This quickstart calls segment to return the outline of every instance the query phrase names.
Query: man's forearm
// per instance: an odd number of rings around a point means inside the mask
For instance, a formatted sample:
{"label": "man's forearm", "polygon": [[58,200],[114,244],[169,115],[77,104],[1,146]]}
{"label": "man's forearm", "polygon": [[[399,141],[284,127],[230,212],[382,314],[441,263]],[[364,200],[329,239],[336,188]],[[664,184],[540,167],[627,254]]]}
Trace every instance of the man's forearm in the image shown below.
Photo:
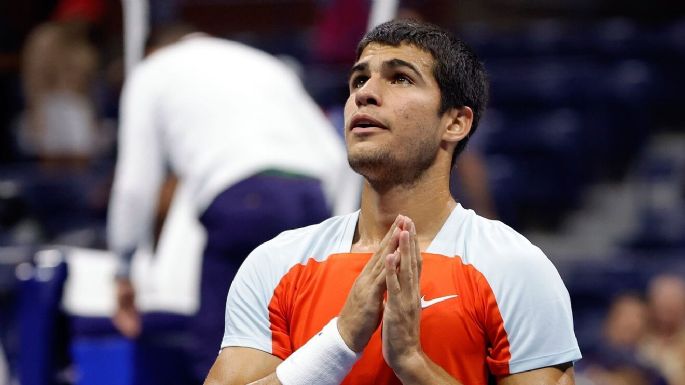
{"label": "man's forearm", "polygon": [[427,356],[423,353],[417,353],[417,355],[406,360],[406,363],[400,368],[394,370],[396,375],[404,385],[431,385],[436,384],[463,385],[452,377],[441,367],[434,362]]}

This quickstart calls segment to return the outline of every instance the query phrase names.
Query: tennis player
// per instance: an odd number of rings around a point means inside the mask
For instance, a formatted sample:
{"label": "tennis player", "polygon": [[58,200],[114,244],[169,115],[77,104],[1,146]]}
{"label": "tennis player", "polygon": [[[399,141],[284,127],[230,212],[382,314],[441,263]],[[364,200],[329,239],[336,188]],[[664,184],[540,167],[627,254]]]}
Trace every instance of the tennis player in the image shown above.
{"label": "tennis player", "polygon": [[365,179],[360,212],[334,217],[319,224],[283,233],[254,250],[239,270],[228,294],[224,335],[220,353],[205,384],[444,384],[489,385],[574,384],[573,362],[581,358],[573,327],[569,295],[556,269],[539,248],[503,223],[486,219],[456,203],[449,193],[450,169],[476,128],[486,106],[488,85],[482,64],[464,43],[435,26],[409,21],[390,21],[371,30],[358,45],[357,59],[349,74],[349,96],[345,108],[346,141],[349,165]]}

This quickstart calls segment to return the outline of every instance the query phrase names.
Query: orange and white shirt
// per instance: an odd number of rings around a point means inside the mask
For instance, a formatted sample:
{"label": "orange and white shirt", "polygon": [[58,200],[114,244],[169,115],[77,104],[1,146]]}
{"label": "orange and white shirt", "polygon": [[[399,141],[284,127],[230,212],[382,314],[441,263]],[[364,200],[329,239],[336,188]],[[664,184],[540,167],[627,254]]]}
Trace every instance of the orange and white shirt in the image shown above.
{"label": "orange and white shirt", "polygon": [[[539,248],[501,222],[485,219],[458,205],[450,215],[426,251],[422,252],[423,266],[421,278],[421,344],[424,351],[433,361],[462,383],[472,385],[487,385],[490,378],[578,360],[581,356],[574,332],[569,294],[556,269]],[[350,253],[359,213],[331,218],[319,224],[285,232],[255,249],[242,265],[231,286],[227,301],[225,329],[222,347],[237,346],[258,349],[285,359],[324,327],[328,321],[339,314],[353,283],[370,257],[371,253]],[[380,332],[376,331],[360,358],[342,384],[401,384],[382,357]]]}

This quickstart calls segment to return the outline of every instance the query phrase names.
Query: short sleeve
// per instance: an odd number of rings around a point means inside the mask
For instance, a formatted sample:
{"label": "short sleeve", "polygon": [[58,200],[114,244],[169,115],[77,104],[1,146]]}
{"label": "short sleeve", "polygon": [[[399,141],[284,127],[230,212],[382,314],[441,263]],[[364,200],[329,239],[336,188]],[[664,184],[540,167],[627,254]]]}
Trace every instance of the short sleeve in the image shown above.
{"label": "short sleeve", "polygon": [[220,348],[231,346],[248,347],[264,351],[284,359],[291,354],[291,345],[287,325],[287,301],[284,295],[285,288],[279,285],[284,272],[278,271],[278,263],[269,255],[266,243],[254,250],[246,259],[238,271],[231,285],[227,298],[224,336]]}
{"label": "short sleeve", "polygon": [[490,371],[497,376],[506,375],[579,360],[581,356],[574,332],[570,297],[555,267],[538,248],[529,244],[515,247],[510,258],[503,259],[496,274],[486,275],[492,293],[486,293],[484,301],[486,318],[486,329],[490,343],[487,360]]}
{"label": "short sleeve", "polygon": [[263,245],[253,251],[245,260],[239,269],[230,287],[227,299],[225,317],[225,329],[221,347],[233,346],[248,347],[271,353],[271,336],[268,306],[273,289],[264,275],[264,268],[268,266],[268,255]]}

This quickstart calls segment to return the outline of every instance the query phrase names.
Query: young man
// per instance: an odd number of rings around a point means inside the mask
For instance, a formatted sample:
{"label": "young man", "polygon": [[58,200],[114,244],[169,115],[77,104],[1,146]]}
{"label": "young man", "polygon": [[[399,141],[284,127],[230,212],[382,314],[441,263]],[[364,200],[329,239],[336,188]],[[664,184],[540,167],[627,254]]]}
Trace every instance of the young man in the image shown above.
{"label": "young man", "polygon": [[360,42],[349,82],[350,94],[345,110],[348,161],[365,179],[360,212],[327,220],[321,224],[283,233],[255,250],[244,263],[231,286],[227,301],[225,333],[221,351],[205,384],[463,384],[467,385],[574,384],[572,363],[581,357],[573,330],[569,296],[555,268],[537,247],[502,223],[482,218],[458,205],[449,194],[449,174],[455,159],[476,127],[486,103],[487,83],[484,71],[474,54],[462,43],[436,27],[407,21],[394,21],[377,26]]}

